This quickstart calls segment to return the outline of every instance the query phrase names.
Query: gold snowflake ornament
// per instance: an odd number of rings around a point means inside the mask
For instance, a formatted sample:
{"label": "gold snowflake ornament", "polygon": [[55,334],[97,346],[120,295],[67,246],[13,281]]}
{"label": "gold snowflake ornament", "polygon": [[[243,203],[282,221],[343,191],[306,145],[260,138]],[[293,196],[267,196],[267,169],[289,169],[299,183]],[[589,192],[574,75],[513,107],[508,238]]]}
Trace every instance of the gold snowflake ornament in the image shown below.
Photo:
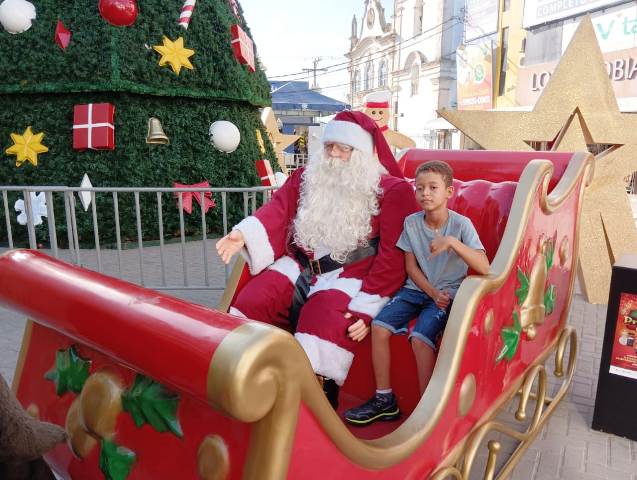
{"label": "gold snowflake ornament", "polygon": [[174,42],[164,35],[163,40],[163,45],[159,45],[153,46],[153,49],[162,55],[161,59],[159,61],[159,66],[163,66],[169,64],[175,73],[178,75],[183,67],[193,70],[193,66],[188,58],[195,54],[194,50],[185,48],[183,37],[180,37]]}
{"label": "gold snowflake ornament", "polygon": [[45,133],[40,133],[34,134],[29,126],[22,135],[15,133],[10,134],[12,141],[15,143],[4,152],[7,154],[12,155],[16,155],[16,167],[20,167],[27,159],[33,166],[37,166],[38,160],[38,154],[48,152],[48,148],[41,143]]}

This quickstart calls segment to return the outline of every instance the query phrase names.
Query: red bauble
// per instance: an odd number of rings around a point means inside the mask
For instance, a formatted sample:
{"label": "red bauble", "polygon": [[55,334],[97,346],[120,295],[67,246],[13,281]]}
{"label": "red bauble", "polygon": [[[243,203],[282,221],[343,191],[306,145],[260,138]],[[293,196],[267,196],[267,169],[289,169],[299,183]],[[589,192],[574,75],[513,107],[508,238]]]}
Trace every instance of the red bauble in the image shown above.
{"label": "red bauble", "polygon": [[101,15],[106,21],[115,26],[131,26],[135,21],[138,14],[138,9],[136,0],[99,0],[99,11]]}

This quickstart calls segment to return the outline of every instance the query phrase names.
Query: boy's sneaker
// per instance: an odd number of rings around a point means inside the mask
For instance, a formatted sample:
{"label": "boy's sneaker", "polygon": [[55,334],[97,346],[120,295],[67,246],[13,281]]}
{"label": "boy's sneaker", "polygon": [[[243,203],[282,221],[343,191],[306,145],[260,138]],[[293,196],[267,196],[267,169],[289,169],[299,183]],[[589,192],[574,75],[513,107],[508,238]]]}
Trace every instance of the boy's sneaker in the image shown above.
{"label": "boy's sneaker", "polygon": [[356,425],[366,425],[377,420],[383,420],[388,421],[395,420],[400,416],[400,412],[394,392],[386,394],[375,394],[370,400],[358,407],[347,410],[344,415],[346,420],[350,423]]}

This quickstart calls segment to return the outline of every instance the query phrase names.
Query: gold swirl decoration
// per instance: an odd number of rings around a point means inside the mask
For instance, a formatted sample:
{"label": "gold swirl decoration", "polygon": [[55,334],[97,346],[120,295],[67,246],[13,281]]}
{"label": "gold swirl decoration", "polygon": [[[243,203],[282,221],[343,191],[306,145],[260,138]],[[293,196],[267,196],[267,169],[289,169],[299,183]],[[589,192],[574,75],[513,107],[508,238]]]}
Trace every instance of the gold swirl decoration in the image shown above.
{"label": "gold swirl decoration", "polygon": [[202,480],[225,480],[228,475],[230,467],[228,449],[223,439],[218,435],[208,435],[202,442],[198,450],[197,456],[198,462],[198,472]]}
{"label": "gold swirl decoration", "polygon": [[525,299],[520,308],[520,322],[522,329],[526,334],[529,340],[533,340],[536,335],[536,325],[543,324],[545,315],[544,294],[544,290],[547,273],[546,261],[542,253],[538,253],[535,257],[529,278],[529,289],[528,294]]}
{"label": "gold swirl decoration", "polygon": [[[521,388],[513,395],[518,397],[518,407],[515,413],[515,419],[524,423],[527,419],[527,408],[530,399],[536,404],[531,419],[523,432],[497,421],[488,421],[473,431],[465,445],[456,464],[442,468],[432,476],[432,480],[441,480],[451,478],[458,480],[468,480],[475,477],[472,471],[479,447],[488,433],[498,432],[518,441],[517,447],[497,473],[497,478],[507,478],[521,457],[537,435],[541,432],[542,428],[566,393],[574,375],[577,351],[577,339],[575,330],[568,325],[561,332],[556,346],[534,364],[521,380]],[[554,398],[547,397],[548,384],[546,371],[543,364],[549,353],[555,352],[555,377],[562,377],[564,373],[564,353],[570,346],[566,373]],[[487,462],[483,478],[489,480],[496,478],[497,456],[502,445],[492,440],[487,443],[488,453]]]}
{"label": "gold swirl decoration", "polygon": [[[538,202],[546,216],[555,213],[570,195],[579,194],[578,215],[581,208],[585,180],[592,166],[593,157],[586,153],[575,153],[558,184],[548,196],[548,185],[553,172],[552,162],[541,159],[541,151],[537,159],[530,162],[520,177],[504,234],[488,275],[467,277],[462,283],[452,306],[430,385],[410,417],[392,433],[376,440],[361,440],[354,436],[330,407],[317,383],[309,362],[301,348],[291,335],[275,327],[256,322],[245,323],[228,334],[216,350],[209,367],[207,389],[209,402],[223,412],[243,422],[254,422],[244,474],[246,478],[281,479],[286,477],[301,400],[314,415],[326,434],[343,455],[359,466],[370,469],[385,469],[405,460],[428,438],[442,415],[454,391],[468,336],[481,301],[498,290],[511,275],[515,275],[514,267],[526,233],[529,218]],[[515,383],[495,400],[485,418],[503,406],[517,391],[522,381]],[[575,272],[571,265],[571,277],[565,304],[559,320],[560,325],[565,325],[571,300]],[[557,338],[547,345],[543,356],[555,348]],[[572,259],[577,257],[577,235],[573,241]],[[449,456],[461,454],[461,448],[454,448]],[[231,299],[232,291],[223,296]],[[450,464],[449,457],[442,462]]]}
{"label": "gold swirl decoration", "polygon": [[80,458],[85,458],[96,445],[99,439],[111,439],[115,432],[117,417],[122,412],[121,395],[123,389],[121,379],[115,374],[109,371],[101,371],[93,374],[87,379],[80,394],[73,402],[67,413],[65,428],[68,435],[68,443],[74,454]]}

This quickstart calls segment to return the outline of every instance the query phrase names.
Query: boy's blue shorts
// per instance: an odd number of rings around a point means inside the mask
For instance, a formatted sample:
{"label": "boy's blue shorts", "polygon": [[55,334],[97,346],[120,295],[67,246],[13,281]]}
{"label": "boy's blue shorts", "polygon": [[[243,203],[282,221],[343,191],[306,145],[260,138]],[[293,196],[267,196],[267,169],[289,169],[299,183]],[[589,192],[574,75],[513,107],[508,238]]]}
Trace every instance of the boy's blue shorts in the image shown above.
{"label": "boy's blue shorts", "polygon": [[408,333],[408,323],[417,315],[416,323],[409,335],[409,339],[415,337],[427,344],[435,351],[437,350],[436,343],[438,336],[443,332],[447,322],[448,310],[440,309],[429,295],[420,291],[403,287],[397,293],[383,308],[371,323],[387,329],[393,333],[404,335]]}

